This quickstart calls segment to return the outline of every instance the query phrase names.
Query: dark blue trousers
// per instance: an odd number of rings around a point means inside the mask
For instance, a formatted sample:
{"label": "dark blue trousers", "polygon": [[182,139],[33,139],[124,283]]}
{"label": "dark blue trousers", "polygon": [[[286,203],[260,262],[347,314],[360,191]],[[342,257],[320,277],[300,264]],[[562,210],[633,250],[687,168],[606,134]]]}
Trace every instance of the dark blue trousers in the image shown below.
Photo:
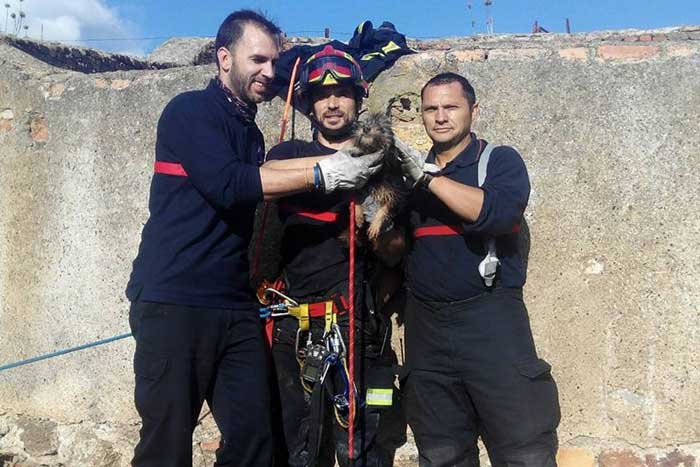
{"label": "dark blue trousers", "polygon": [[551,374],[549,364],[537,356],[521,289],[497,288],[472,299],[451,303],[423,302],[409,294],[405,316],[406,366],[402,381],[407,420],[415,436],[421,466],[439,467],[444,466],[475,467],[479,466],[478,437],[482,438],[494,467],[554,467],[557,444],[556,430],[560,417],[557,389]]}
{"label": "dark blue trousers", "polygon": [[192,436],[204,399],[208,404],[222,435],[222,443],[216,454],[216,466],[271,466],[273,448],[271,431],[269,370],[258,311],[251,306],[250,310],[211,309],[135,301],[131,306],[129,321],[136,341],[134,360],[135,384],[135,403],[142,420],[139,442],[135,449],[132,465],[138,467],[184,467],[192,465]]}

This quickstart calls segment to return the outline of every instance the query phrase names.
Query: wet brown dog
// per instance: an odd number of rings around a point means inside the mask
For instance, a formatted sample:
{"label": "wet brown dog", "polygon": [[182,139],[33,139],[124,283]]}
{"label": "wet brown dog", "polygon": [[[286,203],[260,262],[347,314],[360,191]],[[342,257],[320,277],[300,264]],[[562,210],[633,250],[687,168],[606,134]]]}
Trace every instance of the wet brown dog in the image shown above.
{"label": "wet brown dog", "polygon": [[404,183],[397,150],[394,146],[394,135],[389,117],[379,113],[371,113],[357,122],[354,132],[353,152],[360,154],[366,154],[380,151],[384,151],[383,168],[372,177],[363,191],[366,195],[364,204],[358,203],[359,212],[356,212],[356,222],[360,228],[364,221],[364,210],[361,205],[374,202],[376,206],[375,213],[369,221],[367,232],[368,238],[374,243],[381,234],[391,228],[396,215],[403,206],[408,192]]}

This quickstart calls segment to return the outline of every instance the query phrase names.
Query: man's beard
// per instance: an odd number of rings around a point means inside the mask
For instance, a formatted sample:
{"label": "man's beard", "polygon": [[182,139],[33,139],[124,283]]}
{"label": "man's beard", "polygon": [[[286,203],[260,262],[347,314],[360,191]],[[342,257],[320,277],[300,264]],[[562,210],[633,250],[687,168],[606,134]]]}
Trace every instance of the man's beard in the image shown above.
{"label": "man's beard", "polygon": [[236,72],[235,68],[232,68],[229,75],[232,91],[235,95],[248,104],[256,104],[264,101],[266,96],[262,96],[251,91],[250,86],[252,83],[252,78],[248,76],[245,76]]}
{"label": "man's beard", "polygon": [[341,128],[335,129],[331,129],[323,126],[313,114],[311,116],[315,127],[324,137],[327,140],[332,143],[343,142],[353,136],[351,135],[356,125],[356,119],[353,119]]}

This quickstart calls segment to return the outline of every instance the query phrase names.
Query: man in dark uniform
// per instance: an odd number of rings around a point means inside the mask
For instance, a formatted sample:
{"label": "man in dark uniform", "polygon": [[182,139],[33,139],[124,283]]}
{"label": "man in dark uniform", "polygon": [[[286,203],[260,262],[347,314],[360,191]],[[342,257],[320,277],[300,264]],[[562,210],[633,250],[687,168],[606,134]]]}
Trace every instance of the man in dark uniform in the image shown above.
{"label": "man in dark uniform", "polygon": [[408,422],[415,436],[422,466],[479,466],[477,438],[482,436],[493,466],[498,467],[515,466],[554,467],[557,448],[556,430],[560,417],[557,391],[548,363],[537,356],[522,293],[526,272],[518,245],[520,226],[531,188],[525,164],[516,150],[507,146],[491,146],[471,132],[471,124],[478,112],[474,90],[465,78],[452,72],[434,76],[422,89],[422,115],[426,131],[434,144],[427,158],[399,141],[405,175],[415,183],[411,217],[414,244],[407,263],[408,294],[405,321],[407,362],[402,387]]}
{"label": "man in dark uniform", "polygon": [[207,400],[222,436],[216,466],[270,466],[272,459],[269,382],[264,343],[254,294],[249,285],[247,251],[252,232],[255,208],[258,201],[306,191],[330,192],[362,186],[380,164],[380,154],[355,157],[340,151],[323,160],[306,159],[272,168],[260,168],[264,152],[263,136],[255,123],[256,104],[266,99],[278,55],[280,30],[266,18],[247,9],[233,13],[220,25],[215,44],[219,72],[206,89],[179,94],[165,107],[158,124],[155,165],[149,202],[150,217],[143,230],[142,240],[126,292],[131,304],[130,323],[136,342],[134,369],[136,375],[135,404],[143,422],[132,465],[137,466],[190,466],[192,461],[192,435],[203,401]]}
{"label": "man in dark uniform", "polygon": [[[277,317],[274,323],[272,349],[280,398],[288,466],[332,466],[335,462],[332,444],[324,442],[330,431],[321,432],[331,418],[338,462],[342,466],[348,465],[348,439],[343,412],[327,402],[332,396],[343,396],[347,383],[341,374],[347,370],[339,366],[331,367],[324,383],[311,381],[302,376],[304,365],[308,366],[312,346],[323,342],[326,321],[325,304],[333,307],[344,343],[348,343],[348,304],[349,260],[347,237],[349,217],[349,194],[336,193],[329,195],[301,194],[279,201],[278,206],[283,228],[281,248],[284,293],[299,303],[308,306],[311,318],[309,330],[300,329],[300,319],[292,316]],[[389,322],[377,312],[367,286],[371,254],[366,247],[358,245],[355,264],[356,302],[356,384],[358,392],[358,415],[355,425],[354,457],[356,466],[391,466],[392,449],[381,445],[377,435],[381,413],[392,406],[393,373],[391,367],[395,357],[391,349]],[[289,141],[272,148],[268,155],[267,167],[309,156],[325,156],[352,145],[353,129],[367,89],[360,67],[349,54],[329,46],[309,58],[300,71],[300,85],[317,135],[314,141]],[[380,242],[393,237],[388,231]]]}

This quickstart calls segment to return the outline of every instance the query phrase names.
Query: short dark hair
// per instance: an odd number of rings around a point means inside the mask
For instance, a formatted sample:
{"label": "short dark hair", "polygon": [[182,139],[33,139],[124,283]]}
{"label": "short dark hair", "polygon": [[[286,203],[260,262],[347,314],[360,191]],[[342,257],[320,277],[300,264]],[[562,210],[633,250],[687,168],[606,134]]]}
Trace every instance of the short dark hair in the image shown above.
{"label": "short dark hair", "polygon": [[271,36],[276,37],[281,34],[281,29],[274,23],[265,17],[263,13],[247,9],[232,12],[222,23],[218,30],[214,46],[217,66],[219,65],[217,52],[222,46],[232,50],[243,35],[244,27],[247,24],[252,24],[266,32]]}
{"label": "short dark hair", "polygon": [[424,92],[427,87],[432,86],[449,84],[455,82],[459,83],[462,89],[462,93],[468,102],[470,107],[474,106],[476,99],[474,88],[472,86],[466,78],[456,73],[446,72],[437,75],[432,78],[425,84],[421,90],[421,99],[423,98]]}

